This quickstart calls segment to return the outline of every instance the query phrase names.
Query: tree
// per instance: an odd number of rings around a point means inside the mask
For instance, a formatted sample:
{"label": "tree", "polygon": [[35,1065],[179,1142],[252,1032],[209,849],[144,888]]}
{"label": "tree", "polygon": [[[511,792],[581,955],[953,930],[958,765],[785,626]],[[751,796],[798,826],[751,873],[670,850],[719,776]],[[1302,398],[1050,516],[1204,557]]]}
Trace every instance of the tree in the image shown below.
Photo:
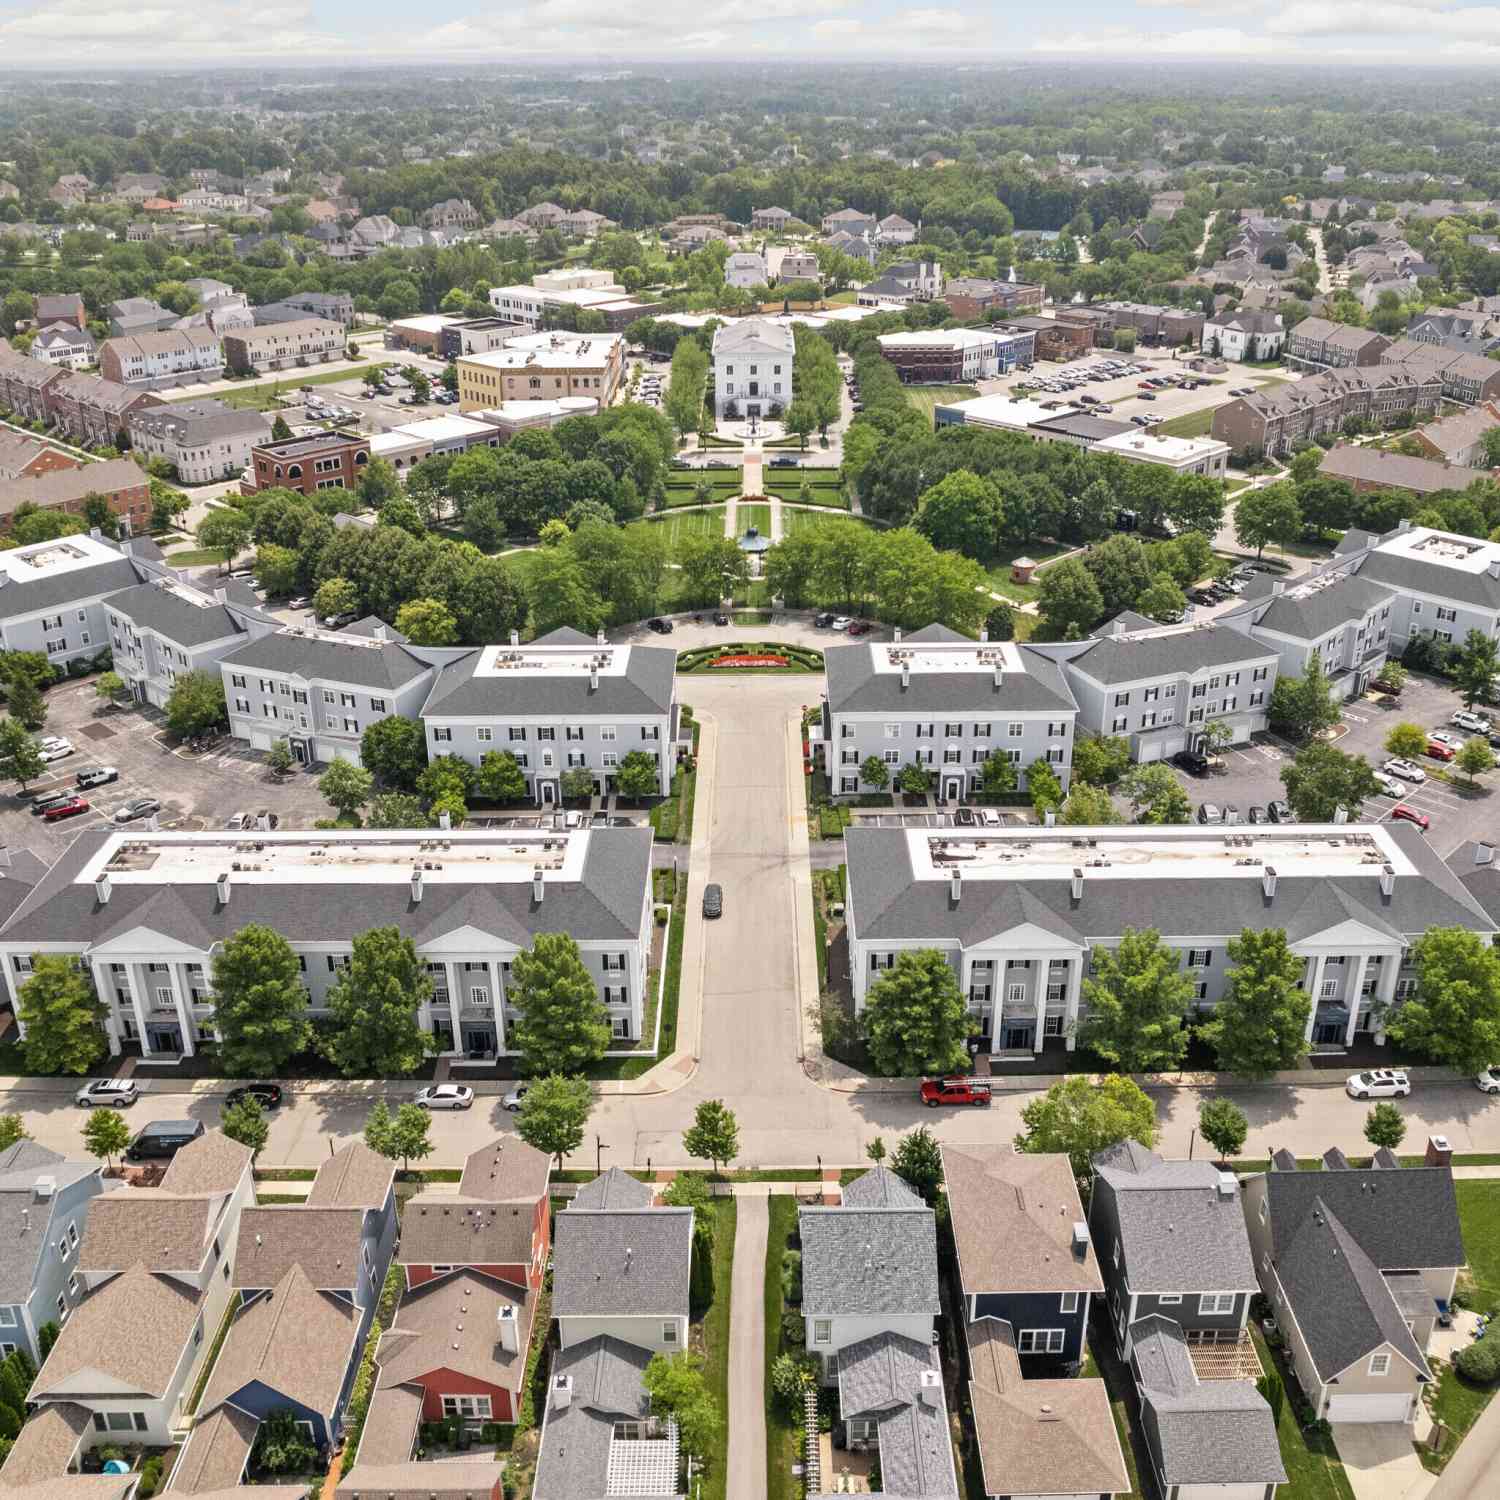
{"label": "tree", "polygon": [[22,1048],[29,1072],[36,1074],[82,1074],[88,1072],[105,1050],[103,1027],[105,1008],[95,992],[91,979],[66,955],[38,954],[33,957],[33,973],[19,988],[17,1018],[25,1032]]}
{"label": "tree", "polygon": [[17,676],[10,683],[8,689],[8,705],[12,718],[27,730],[36,731],[44,727],[48,711],[48,706],[38,685],[29,677]]}
{"label": "tree", "polygon": [[722,1165],[730,1162],[739,1154],[739,1136],[737,1120],[733,1112],[721,1100],[709,1099],[700,1102],[695,1110],[694,1123],[683,1135],[684,1147],[691,1156],[710,1161],[716,1174]]}
{"label": "tree", "polygon": [[30,781],[44,774],[46,764],[42,761],[39,747],[24,725],[13,718],[0,719],[0,777],[18,782],[24,791]]}
{"label": "tree", "polygon": [[459,635],[456,619],[446,605],[437,599],[421,598],[405,602],[397,612],[395,624],[396,630],[407,637],[413,645],[429,647],[451,646],[458,641]]}
{"label": "tree", "polygon": [[1427,731],[1420,725],[1409,721],[1404,721],[1394,726],[1385,738],[1384,747],[1392,756],[1409,759],[1417,759],[1424,755],[1428,741]]}
{"label": "tree", "polygon": [[1187,607],[1186,595],[1176,582],[1168,575],[1162,573],[1156,575],[1149,586],[1136,597],[1134,607],[1140,613],[1154,620],[1167,622],[1181,620]]}
{"label": "tree", "polygon": [[294,593],[298,586],[300,565],[297,553],[289,548],[267,543],[258,547],[255,557],[254,568],[257,583],[266,594],[276,597],[283,597]]}
{"label": "tree", "polygon": [[0,1152],[30,1137],[21,1116],[16,1114],[0,1114]]}
{"label": "tree", "polygon": [[271,438],[273,442],[281,442],[290,441],[294,435],[283,414],[278,412],[273,420],[271,431]]}
{"label": "tree", "polygon": [[419,721],[396,715],[373,721],[361,734],[360,758],[364,767],[375,774],[383,784],[409,790],[415,787],[418,778],[427,765],[427,748],[424,727]]}
{"label": "tree", "polygon": [[317,589],[314,598],[314,611],[319,620],[332,619],[342,615],[357,613],[359,605],[359,594],[354,584],[346,578],[332,577],[323,582]]}
{"label": "tree", "polygon": [[1400,1109],[1391,1101],[1379,1101],[1374,1104],[1367,1114],[1364,1130],[1365,1139],[1375,1148],[1383,1147],[1392,1151],[1399,1147],[1406,1133],[1406,1124]]}
{"label": "tree", "polygon": [[897,773],[894,779],[895,789],[905,794],[915,796],[924,796],[931,792],[932,786],[932,773],[926,767],[912,763],[906,763]]}
{"label": "tree", "polygon": [[224,564],[228,564],[250,541],[253,531],[253,519],[247,512],[227,506],[210,510],[197,527],[197,539],[201,548],[220,553]]}
{"label": "tree", "polygon": [[1217,1097],[1201,1101],[1199,1108],[1199,1131],[1206,1142],[1214,1148],[1220,1161],[1237,1157],[1243,1148],[1248,1134],[1248,1120],[1243,1111],[1229,1099]]}
{"label": "tree", "polygon": [[1423,1054],[1434,1062],[1474,1075],[1500,1058],[1500,955],[1478,934],[1459,927],[1433,927],[1416,943],[1413,954],[1418,973],[1417,995],[1405,1001],[1387,1023],[1386,1030],[1401,1045]]}
{"label": "tree", "polygon": [[256,1429],[252,1461],[253,1471],[279,1475],[304,1474],[317,1467],[319,1459],[318,1450],[310,1439],[308,1426],[300,1419],[297,1411],[289,1407],[271,1409]]}
{"label": "tree", "polygon": [[875,1071],[886,1076],[907,1077],[950,1072],[964,1067],[968,1059],[966,1040],[970,1030],[970,1021],[958,978],[942,953],[933,948],[899,953],[895,963],[868,990],[860,1021]]}
{"label": "tree", "polygon": [[678,546],[678,559],[685,596],[698,605],[713,605],[739,592],[749,579],[749,563],[747,555],[729,538],[698,533],[685,536]]}
{"label": "tree", "polygon": [[1018,768],[1004,751],[990,751],[981,766],[981,785],[985,794],[993,796],[1013,793],[1018,785]]}
{"label": "tree", "polygon": [[106,671],[96,678],[94,686],[96,696],[102,701],[108,703],[125,688],[124,679],[117,673],[113,671]]}
{"label": "tree", "polygon": [[1026,773],[1026,789],[1031,799],[1034,810],[1039,816],[1048,811],[1055,810],[1062,804],[1063,796],[1060,780],[1050,764],[1046,760],[1039,758],[1028,767]]}
{"label": "tree", "polygon": [[579,800],[588,798],[592,795],[594,783],[594,773],[585,767],[575,767],[563,771],[560,779],[560,788],[564,799]]}
{"label": "tree", "polygon": [[1268,541],[1283,545],[1297,539],[1302,530],[1303,518],[1294,487],[1290,483],[1283,481],[1255,490],[1245,491],[1235,503],[1234,520],[1236,539],[1243,546],[1256,546],[1258,559]]}
{"label": "tree", "polygon": [[985,619],[985,632],[989,640],[1001,642],[1013,640],[1015,636],[1015,612],[1009,604],[997,603],[990,610]]}
{"label": "tree", "polygon": [[871,754],[860,764],[859,775],[860,781],[877,792],[884,791],[890,782],[890,771],[881,756]]}
{"label": "tree", "polygon": [[656,760],[653,755],[641,750],[631,750],[622,758],[616,774],[616,787],[621,796],[631,800],[640,800],[656,794],[660,787],[659,771]]}
{"label": "tree", "polygon": [[287,739],[278,737],[272,744],[267,754],[267,767],[274,775],[281,776],[290,771],[294,763],[294,757]]}
{"label": "tree", "polygon": [[1068,558],[1045,569],[1039,574],[1039,608],[1043,632],[1048,639],[1080,639],[1088,633],[1106,613],[1103,597],[1091,571],[1078,558]]}
{"label": "tree", "polygon": [[558,1170],[562,1171],[564,1157],[577,1150],[582,1143],[593,1101],[587,1080],[583,1076],[566,1077],[555,1073],[531,1082],[524,1096],[518,1119],[518,1133],[529,1145],[555,1158]]}
{"label": "tree", "polygon": [[526,796],[525,775],[514,755],[508,751],[488,751],[481,757],[476,789],[486,800],[497,802],[519,801]]}
{"label": "tree", "polygon": [[221,1065],[229,1076],[275,1077],[284,1071],[291,1059],[306,1049],[311,1033],[306,1017],[307,995],[301,977],[299,959],[281,934],[266,925],[248,924],[225,941],[213,958],[214,1025],[218,1035]]}
{"label": "tree", "polygon": [[1105,789],[1076,781],[1059,810],[1058,823],[1074,826],[1091,826],[1115,824],[1122,821],[1112,802],[1110,795]]}
{"label": "tree", "polygon": [[685,1351],[671,1355],[655,1353],[642,1374],[642,1384],[650,1397],[652,1414],[676,1423],[680,1445],[686,1453],[699,1460],[699,1468],[716,1445],[723,1430],[723,1417],[706,1383],[702,1356]]}
{"label": "tree", "polygon": [[217,671],[196,670],[178,677],[168,697],[166,715],[168,728],[180,741],[208,734],[227,725],[227,708],[223,679]]}
{"label": "tree", "polygon": [[935,1204],[943,1179],[941,1148],[928,1127],[924,1125],[909,1132],[901,1138],[891,1158],[891,1170],[921,1196],[929,1206]]}
{"label": "tree", "polygon": [[1191,805],[1186,792],[1176,775],[1162,761],[1133,765],[1120,780],[1117,791],[1131,803],[1135,821],[1144,824],[1185,824],[1191,820]]}
{"label": "tree", "polygon": [[612,1037],[609,1017],[573,938],[565,933],[538,933],[531,948],[517,953],[512,962],[512,975],[508,995],[519,1014],[512,1028],[512,1042],[521,1055],[522,1071],[528,1075],[579,1073],[602,1058]]}
{"label": "tree", "polygon": [[374,456],[365,466],[356,486],[356,492],[362,507],[383,514],[386,505],[403,497],[404,493],[400,477],[390,461]]}
{"label": "tree", "polygon": [[1259,1080],[1279,1071],[1295,1068],[1307,1051],[1306,1032],[1312,1004],[1311,996],[1299,986],[1305,962],[1290,951],[1284,930],[1245,928],[1237,939],[1230,940],[1227,950],[1232,965],[1224,994],[1209,1021],[1197,1028],[1199,1038],[1215,1048],[1219,1069]]}
{"label": "tree", "polygon": [[1288,676],[1279,677],[1273,690],[1269,711],[1270,720],[1298,739],[1306,739],[1331,728],[1340,721],[1341,711],[1318,655],[1313,653],[1308,660],[1306,672],[1302,677]]}
{"label": "tree", "polygon": [[921,495],[912,525],[937,548],[962,552],[971,557],[984,558],[993,552],[1004,522],[1004,509],[1000,492],[994,482],[965,469],[959,469],[945,476]]}
{"label": "tree", "polygon": [[325,1053],[344,1076],[403,1076],[414,1072],[433,1049],[433,1038],[421,1029],[418,1013],[432,991],[425,965],[417,960],[413,942],[393,926],[375,928],[354,938],[350,960],[326,997],[331,1023],[318,1040]]}
{"label": "tree", "polygon": [[1451,657],[1450,669],[1466,707],[1471,708],[1477,703],[1487,701],[1493,696],[1495,679],[1500,672],[1500,647],[1494,639],[1477,629],[1469,629],[1462,646]]}
{"label": "tree", "polygon": [[1477,775],[1493,769],[1496,763],[1496,758],[1485,739],[1478,737],[1471,737],[1461,746],[1456,755],[1454,763],[1456,767],[1467,775],[1472,786]]}
{"label": "tree", "polygon": [[1088,1019],[1079,1029],[1081,1042],[1125,1072],[1159,1072],[1180,1065],[1190,1036],[1184,1024],[1194,996],[1194,980],[1181,968],[1178,952],[1162,944],[1158,931],[1126,929],[1116,949],[1094,948],[1092,974],[1082,980],[1082,993],[1088,1007]]}
{"label": "tree", "polygon": [[1067,1154],[1076,1178],[1081,1182],[1089,1178],[1095,1153],[1130,1138],[1149,1148],[1155,1144],[1157,1129],[1154,1108],[1150,1100],[1131,1079],[1115,1073],[1097,1081],[1085,1075],[1073,1075],[1051,1087],[1045,1095],[1026,1104],[1020,1113],[1025,1129],[1015,1137],[1015,1147],[1022,1152]]}
{"label": "tree", "polygon": [[343,818],[356,819],[360,808],[368,801],[373,790],[374,779],[370,771],[347,760],[338,759],[332,762],[318,780],[319,793]]}
{"label": "tree", "polygon": [[400,829],[423,828],[430,826],[426,812],[420,799],[408,793],[392,791],[379,794],[374,797],[364,818],[364,827],[372,829]]}
{"label": "tree", "polygon": [[378,1134],[382,1144],[374,1148],[389,1159],[400,1161],[403,1171],[409,1170],[411,1161],[419,1161],[430,1155],[434,1148],[430,1138],[431,1117],[429,1112],[415,1103],[405,1102],[400,1105],[384,1130]]}
{"label": "tree", "polygon": [[1202,735],[1203,750],[1210,755],[1219,756],[1233,744],[1233,731],[1231,726],[1223,720],[1210,720],[1204,725]]}
{"label": "tree", "polygon": [[83,1144],[90,1154],[105,1160],[112,1170],[115,1158],[123,1153],[131,1138],[131,1129],[120,1112],[111,1108],[91,1109],[82,1129]]}
{"label": "tree", "polygon": [[1349,755],[1326,743],[1316,741],[1299,751],[1293,761],[1279,772],[1288,800],[1297,819],[1302,822],[1332,822],[1338,808],[1343,807],[1351,817],[1357,816],[1364,801],[1379,791],[1373,771],[1362,756]]}
{"label": "tree", "polygon": [[1074,786],[1081,781],[1097,787],[1112,784],[1126,771],[1130,763],[1130,748],[1127,739],[1117,736],[1083,735],[1075,743],[1072,764]]}
{"label": "tree", "polygon": [[259,1101],[252,1096],[247,1096],[222,1109],[220,1127],[225,1136],[251,1149],[254,1156],[267,1144],[269,1132],[269,1124]]}

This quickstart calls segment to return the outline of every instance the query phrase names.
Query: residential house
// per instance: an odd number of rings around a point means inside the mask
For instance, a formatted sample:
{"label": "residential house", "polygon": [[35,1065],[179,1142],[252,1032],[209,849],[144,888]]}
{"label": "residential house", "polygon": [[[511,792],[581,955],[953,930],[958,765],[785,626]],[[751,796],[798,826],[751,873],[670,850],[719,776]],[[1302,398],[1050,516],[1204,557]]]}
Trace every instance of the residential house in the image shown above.
{"label": "residential house", "polygon": [[1286,338],[1282,314],[1269,311],[1239,311],[1234,313],[1217,314],[1204,323],[1200,344],[1202,352],[1233,361],[1274,359],[1280,356]]}
{"label": "residential house", "polygon": [[711,358],[713,370],[715,413],[720,420],[739,415],[760,417],[785,407],[792,395],[792,367],[796,345],[791,327],[766,318],[749,318],[716,329],[712,343]]}
{"label": "residential house", "polygon": [[1448,400],[1469,404],[1500,398],[1500,363],[1488,357],[1487,353],[1458,350],[1447,344],[1424,343],[1403,337],[1391,345],[1381,357],[1384,363],[1413,367],[1440,374],[1442,394]]}
{"label": "residential house", "polygon": [[48,197],[61,205],[70,206],[83,203],[96,185],[86,176],[79,173],[61,175],[48,192]]}
{"label": "residential house", "polygon": [[336,488],[353,490],[357,485],[370,458],[370,440],[366,437],[337,432],[328,432],[317,436],[252,444],[244,488],[246,493],[273,488],[288,488],[306,494]]}
{"label": "residential house", "polygon": [[752,209],[751,229],[766,230],[779,233],[784,232],[794,216],[788,209],[773,205],[772,207]]}
{"label": "residential house", "polygon": [[517,215],[518,220],[537,230],[557,228],[568,211],[556,204],[548,201],[528,208]]}
{"label": "residential house", "polygon": [[1414,992],[1413,946],[1431,926],[1459,926],[1484,935],[1492,921],[1425,843],[1420,830],[1402,825],[1345,823],[1329,845],[1305,826],[1245,825],[1236,829],[1238,864],[1225,864],[1222,831],[1208,826],[1090,828],[1085,849],[1073,829],[1043,840],[1035,828],[928,831],[853,827],[846,832],[850,966],[856,1010],[862,1008],[870,985],[910,948],[937,948],[955,970],[970,1011],[972,1032],[995,1057],[1031,1056],[1048,1041],[1070,1047],[1082,1020],[1081,981],[1096,946],[1114,947],[1126,930],[1154,928],[1179,955],[1193,986],[1194,1013],[1209,1017],[1223,995],[1231,967],[1223,935],[1270,928],[1285,930],[1291,951],[1304,964],[1300,982],[1314,999],[1305,1036],[1315,1048],[1341,1052],[1360,1035],[1381,1044],[1390,1007]]}
{"label": "residential house", "polygon": [[80,467],[83,461],[73,454],[51,446],[43,440],[9,429],[0,429],[0,480],[14,480],[34,477],[47,472]]}
{"label": "residential house", "polygon": [[802,1251],[802,1311],[807,1352],[820,1360],[824,1384],[843,1383],[845,1359],[868,1339],[890,1335],[928,1350],[934,1342],[934,1320],[940,1309],[934,1212],[889,1169],[879,1166],[846,1185],[840,1207],[804,1207],[798,1212]]}
{"label": "residential house", "polygon": [[1185,207],[1185,192],[1180,190],[1166,190],[1152,193],[1149,211],[1150,217],[1171,220]]}
{"label": "residential house", "polygon": [[1009,758],[1024,785],[1026,768],[1040,760],[1049,764],[1065,788],[1068,784],[1078,707],[1061,670],[1050,659],[1016,642],[974,642],[935,624],[886,644],[865,642],[830,647],[825,656],[827,670],[821,729],[827,772],[835,795],[856,795],[863,787],[859,769],[872,757],[884,763],[892,778],[909,763],[933,774],[938,798],[957,803],[978,788],[986,759],[995,752]]}
{"label": "residential house", "polygon": [[434,229],[467,231],[479,228],[480,216],[468,200],[449,198],[429,209],[423,216],[423,222],[426,227]]}
{"label": "residential house", "polygon": [[906,305],[920,301],[929,301],[942,297],[944,282],[939,262],[908,262],[892,263],[875,281],[860,288],[856,299],[859,306]]}
{"label": "residential house", "polygon": [[144,408],[132,413],[127,425],[133,451],[170,463],[178,481],[198,485],[233,477],[253,465],[253,450],[267,442],[271,424],[266,414],[247,409],[231,407],[213,398]]}
{"label": "residential house", "polygon": [[101,496],[122,522],[127,533],[143,533],[148,529],[151,507],[148,475],[131,459],[119,458],[79,466],[50,468],[29,477],[0,482],[0,530],[8,530],[18,509],[25,504],[82,516],[89,497]]}
{"label": "residential house", "polygon": [[319,317],[306,317],[233,330],[223,337],[224,361],[230,371],[246,374],[309,366],[343,357],[346,347],[344,327]]}
{"label": "residential house", "polygon": [[917,238],[918,226],[899,214],[891,213],[878,221],[875,231],[875,239],[882,244],[905,244],[913,242]]}
{"label": "residential house", "polygon": [[825,247],[864,263],[873,268],[878,260],[879,252],[873,241],[860,235],[844,231],[840,231],[819,242]]}
{"label": "residential house", "polygon": [[1335,1423],[1412,1423],[1416,1417],[1423,1389],[1434,1377],[1425,1352],[1438,1317],[1450,1306],[1457,1273],[1466,1260],[1448,1152],[1431,1141],[1425,1166],[1403,1168],[1390,1152],[1379,1153],[1370,1168],[1354,1169],[1337,1149],[1326,1153],[1320,1169],[1302,1171],[1288,1151],[1275,1152],[1268,1171],[1247,1178],[1244,1185],[1244,1209],[1257,1271],[1302,1390],[1316,1417]]}
{"label": "residential house", "polygon": [[1445,464],[1461,468],[1481,468],[1487,466],[1485,435],[1500,426],[1500,405],[1495,402],[1480,402],[1467,409],[1438,419],[1415,430],[1414,435],[1426,455]]}
{"label": "residential house", "polygon": [[[1418,495],[1466,489],[1473,482],[1491,477],[1485,470],[1356,444],[1338,444],[1326,452],[1319,466],[1319,473],[1345,481],[1358,493],[1386,489],[1402,489]],[[1484,406],[1477,410],[1494,426],[1495,420]],[[1429,427],[1443,426],[1441,422]]]}
{"label": "residential house", "polygon": [[77,293],[49,294],[39,293],[34,296],[34,321],[38,328],[47,328],[57,323],[67,323],[80,330],[84,330],[88,321],[83,297]]}
{"label": "residential house", "polygon": [[162,331],[171,327],[179,315],[151,299],[142,297],[130,297],[111,302],[106,310],[113,336],[121,336]]}
{"label": "residential house", "polygon": [[68,323],[59,322],[41,328],[34,338],[28,352],[31,358],[51,366],[57,366],[71,370],[81,370],[93,366],[97,359],[96,344],[91,334]]}
{"label": "residential house", "polygon": [[116,446],[122,434],[127,433],[130,416],[142,408],[161,404],[162,398],[148,391],[133,388],[93,375],[69,372],[58,374],[58,378],[46,386],[43,395],[46,418],[69,437],[92,446]]}
{"label": "residential house", "polygon": [[500,217],[490,222],[482,231],[483,237],[491,241],[502,239],[521,238],[529,244],[534,243],[539,233],[529,225],[517,219]]}
{"label": "residential house", "polygon": [[136,389],[167,389],[220,378],[224,371],[224,359],[218,335],[208,328],[190,328],[112,338],[100,346],[99,361],[102,377]]}
{"label": "residential house", "polygon": [[732,253],[725,259],[724,278],[727,286],[745,289],[767,285],[770,279],[764,256],[757,252],[740,251]]}
{"label": "residential house", "polygon": [[309,317],[336,324],[346,329],[353,327],[354,317],[353,298],[349,293],[306,291],[297,293],[276,303],[262,305],[253,309],[256,325],[301,321]]}
{"label": "residential house", "polygon": [[564,234],[577,239],[592,239],[601,234],[619,228],[618,222],[585,207],[566,211],[558,221],[557,228]]}
{"label": "residential house", "polygon": [[1380,363],[1392,340],[1372,330],[1362,329],[1319,318],[1306,318],[1288,331],[1285,348],[1285,361],[1291,368],[1316,372],[1333,368],[1373,366]]}
{"label": "residential house", "polygon": [[821,282],[821,270],[815,253],[811,251],[786,250],[776,265],[775,274],[777,281],[783,285],[800,282]]}
{"label": "residential house", "polygon": [[821,221],[821,228],[824,235],[845,234],[866,239],[873,239],[879,225],[874,216],[851,208],[846,208],[824,215]]}

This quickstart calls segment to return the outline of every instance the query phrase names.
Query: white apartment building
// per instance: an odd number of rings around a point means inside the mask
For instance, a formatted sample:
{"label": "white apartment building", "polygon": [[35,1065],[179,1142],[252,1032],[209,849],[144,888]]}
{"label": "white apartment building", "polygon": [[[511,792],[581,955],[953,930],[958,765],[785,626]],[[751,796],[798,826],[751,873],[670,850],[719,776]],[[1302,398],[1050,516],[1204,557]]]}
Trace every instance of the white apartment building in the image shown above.
{"label": "white apartment building", "polygon": [[266,924],[283,935],[298,955],[311,1017],[326,1016],[329,990],[350,960],[353,938],[377,926],[395,926],[413,942],[434,986],[419,1015],[444,1052],[484,1057],[510,1051],[507,994],[511,961],[541,933],[567,932],[578,944],[618,1039],[640,1038],[653,927],[649,828],[485,832],[450,830],[182,833],[105,827],[83,831],[0,931],[0,969],[12,1004],[37,954],[66,954],[87,966],[105,1008],[103,1027],[114,1055],[128,1042],[146,1056],[192,1056],[213,1034],[212,960],[223,943],[247,924]]}
{"label": "white apartment building", "polygon": [[218,334],[208,327],[199,327],[124,335],[107,340],[99,349],[100,374],[131,388],[164,389],[220,378],[224,371],[224,357]]}
{"label": "white apartment building", "polygon": [[235,477],[251,464],[251,448],[268,440],[272,423],[264,413],[231,407],[213,399],[139,407],[126,419],[134,451],[170,462],[182,483],[199,484]]}
{"label": "white apartment building", "polygon": [[1412,824],[1377,824],[1016,828],[984,832],[856,827],[847,831],[849,941],[856,1008],[901,951],[936,948],[947,956],[967,998],[974,1032],[994,1055],[1033,1056],[1049,1041],[1073,1048],[1080,1018],[1085,1018],[1081,986],[1096,947],[1113,948],[1127,930],[1156,929],[1193,980],[1196,1012],[1211,1016],[1232,969],[1226,946],[1245,929],[1281,929],[1304,966],[1302,985],[1313,998],[1306,1037],[1315,1048],[1341,1052],[1361,1033],[1383,1043],[1389,1009],[1416,990],[1411,945],[1433,926],[1460,926],[1493,939],[1494,922]]}
{"label": "white apartment building", "polygon": [[128,543],[117,547],[95,535],[73,535],[0,552],[0,646],[9,651],[40,651],[60,666],[75,658],[96,656],[107,644],[107,624],[102,602],[106,596],[138,583],[140,577],[130,558]]}
{"label": "white apartment building", "polygon": [[1092,451],[1116,456],[1128,462],[1151,463],[1167,468],[1177,474],[1196,474],[1222,479],[1227,469],[1230,452],[1229,444],[1210,437],[1182,438],[1132,428],[1092,444]]}
{"label": "white apartment building", "polygon": [[579,267],[536,274],[530,285],[519,284],[489,289],[489,302],[498,314],[533,331],[540,329],[548,312],[564,307],[605,311],[615,304],[628,304],[629,295],[624,287],[616,282],[613,271]]}
{"label": "white apartment building", "polygon": [[751,318],[715,330],[711,353],[716,418],[724,419],[732,408],[744,417],[770,416],[772,408],[783,409],[791,399],[795,339],[791,327],[765,318]]}

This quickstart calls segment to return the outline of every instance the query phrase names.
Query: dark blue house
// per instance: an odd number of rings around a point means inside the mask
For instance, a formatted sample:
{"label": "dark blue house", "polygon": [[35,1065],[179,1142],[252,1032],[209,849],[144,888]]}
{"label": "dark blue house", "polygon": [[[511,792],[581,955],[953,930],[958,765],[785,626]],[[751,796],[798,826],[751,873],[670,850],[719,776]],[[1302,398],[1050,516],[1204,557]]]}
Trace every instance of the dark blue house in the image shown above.
{"label": "dark blue house", "polygon": [[1078,1366],[1083,1360],[1091,1297],[1103,1291],[1103,1283],[1071,1167],[1066,1155],[1016,1153],[1010,1146],[944,1146],[944,1174],[965,1309],[969,1321],[990,1317],[1010,1323],[1023,1375],[1055,1375],[1059,1366]]}

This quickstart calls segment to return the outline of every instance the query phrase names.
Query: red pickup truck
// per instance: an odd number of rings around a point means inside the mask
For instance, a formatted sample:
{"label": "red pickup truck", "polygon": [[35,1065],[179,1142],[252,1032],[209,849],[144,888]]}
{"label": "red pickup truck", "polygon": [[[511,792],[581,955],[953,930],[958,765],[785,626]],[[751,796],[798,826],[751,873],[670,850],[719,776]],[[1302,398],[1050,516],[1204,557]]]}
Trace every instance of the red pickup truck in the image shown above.
{"label": "red pickup truck", "polygon": [[991,1088],[989,1082],[963,1077],[924,1080],[920,1089],[921,1100],[926,1107],[936,1108],[942,1105],[963,1105],[987,1107],[991,1104]]}

